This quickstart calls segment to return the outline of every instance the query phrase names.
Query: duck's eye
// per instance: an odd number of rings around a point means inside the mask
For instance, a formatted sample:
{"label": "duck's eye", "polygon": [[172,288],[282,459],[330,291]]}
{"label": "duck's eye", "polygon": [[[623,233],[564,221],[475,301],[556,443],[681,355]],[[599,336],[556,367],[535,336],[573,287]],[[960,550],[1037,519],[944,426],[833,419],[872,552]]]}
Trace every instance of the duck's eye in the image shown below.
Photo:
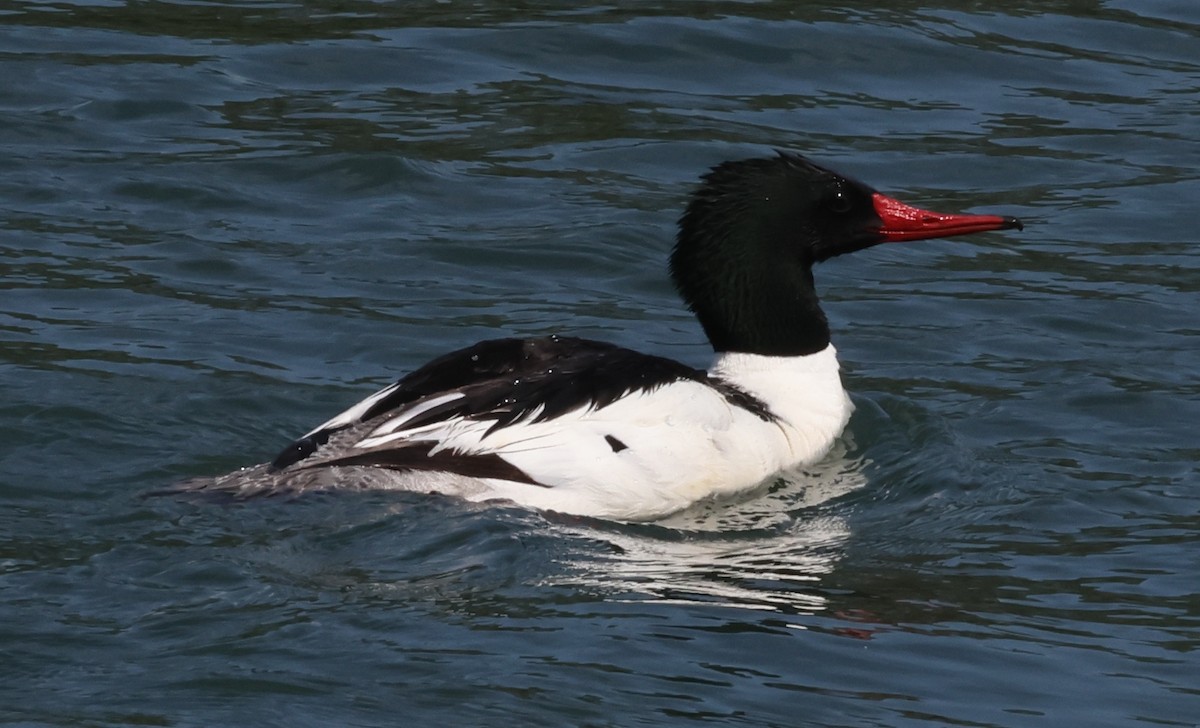
{"label": "duck's eye", "polygon": [[830,210],[835,213],[840,214],[848,212],[852,206],[852,202],[849,195],[843,190],[840,189],[835,192],[830,201]]}

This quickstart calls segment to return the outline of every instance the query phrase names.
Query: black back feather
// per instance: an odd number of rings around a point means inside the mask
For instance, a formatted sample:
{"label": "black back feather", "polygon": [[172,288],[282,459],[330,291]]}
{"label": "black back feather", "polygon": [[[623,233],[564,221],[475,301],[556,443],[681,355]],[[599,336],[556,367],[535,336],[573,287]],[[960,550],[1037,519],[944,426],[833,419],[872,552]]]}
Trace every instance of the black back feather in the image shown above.
{"label": "black back feather", "polygon": [[[766,405],[751,395],[702,371],[667,358],[644,354],[609,343],[570,337],[551,336],[537,338],[488,340],[435,359],[398,381],[395,389],[363,413],[359,423],[401,413],[406,406],[428,397],[458,392],[462,396],[430,409],[405,422],[406,429],[458,417],[493,421],[492,431],[532,417],[534,422],[548,420],[581,407],[602,408],[629,393],[652,390],[677,381],[696,381],[714,389],[733,405],[747,409],[766,421],[773,417]],[[327,442],[332,433],[356,423],[347,423],[293,442],[278,455],[271,467],[276,471],[306,459]],[[319,465],[350,464],[347,457]],[[398,467],[378,462],[381,467]]]}

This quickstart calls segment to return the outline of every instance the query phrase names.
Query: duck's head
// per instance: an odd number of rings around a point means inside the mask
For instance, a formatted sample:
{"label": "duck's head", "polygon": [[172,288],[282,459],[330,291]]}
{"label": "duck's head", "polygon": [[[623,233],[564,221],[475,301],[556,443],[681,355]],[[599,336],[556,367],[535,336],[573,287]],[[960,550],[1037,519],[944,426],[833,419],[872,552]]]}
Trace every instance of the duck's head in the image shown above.
{"label": "duck's head", "polygon": [[916,208],[884,195],[862,183],[817,165],[797,154],[781,152],[776,156],[721,163],[705,175],[679,222],[677,242],[670,261],[671,275],[681,296],[697,316],[715,350],[779,356],[794,356],[818,352],[829,344],[829,327],[817,299],[811,272],[813,263],[885,242],[899,242],[1023,227],[1014,217],[936,213]]}

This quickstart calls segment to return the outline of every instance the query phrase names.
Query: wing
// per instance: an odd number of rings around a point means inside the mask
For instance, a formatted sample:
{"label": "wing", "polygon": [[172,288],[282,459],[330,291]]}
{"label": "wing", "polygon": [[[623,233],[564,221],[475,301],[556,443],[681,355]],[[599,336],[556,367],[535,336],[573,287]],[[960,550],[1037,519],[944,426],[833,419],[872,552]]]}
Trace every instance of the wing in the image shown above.
{"label": "wing", "polygon": [[439,357],[351,407],[289,444],[270,464],[274,470],[282,469],[311,455],[336,432],[397,410],[424,398],[441,393],[454,392],[465,386],[508,377],[521,368],[529,368],[544,347],[538,343],[554,346],[558,341],[556,336],[543,339],[522,340],[513,338],[490,340]]}
{"label": "wing", "polygon": [[[691,382],[710,388],[713,392],[765,420],[770,417],[764,405],[742,391],[709,378],[705,372],[662,357],[651,356],[603,342],[554,336],[541,338],[489,340],[438,358],[314,429],[285,448],[270,465],[275,472],[301,463],[303,467],[346,465],[374,466],[397,470],[416,469],[447,470],[469,476],[498,478],[515,482],[534,482],[498,456],[451,463],[448,455],[433,457],[450,451],[451,441],[461,450],[467,441],[476,441],[517,422],[528,424],[553,420],[570,412],[600,410],[629,395],[651,392],[672,383]],[[353,442],[339,436],[335,452],[320,452],[336,434],[353,430]]]}

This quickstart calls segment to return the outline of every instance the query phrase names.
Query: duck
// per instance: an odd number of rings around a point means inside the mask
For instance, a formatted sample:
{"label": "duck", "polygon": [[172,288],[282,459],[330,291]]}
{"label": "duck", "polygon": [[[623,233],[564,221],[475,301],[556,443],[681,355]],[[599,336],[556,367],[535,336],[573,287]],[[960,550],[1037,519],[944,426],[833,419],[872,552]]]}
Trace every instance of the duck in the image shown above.
{"label": "duck", "polygon": [[499,501],[566,515],[631,522],[658,520],[701,502],[746,494],[788,471],[823,459],[846,427],[854,407],[842,383],[837,355],[812,276],[815,264],[878,245],[1024,227],[1016,217],[985,214],[945,214],[913,207],[795,152],[777,151],[774,155],[722,162],[702,176],[679,221],[668,270],[679,296],[696,317],[714,352],[707,369],[600,341],[561,335],[487,340],[438,357],[290,442],[272,461],[189,487],[237,496],[373,488],[439,493],[477,502]]}

